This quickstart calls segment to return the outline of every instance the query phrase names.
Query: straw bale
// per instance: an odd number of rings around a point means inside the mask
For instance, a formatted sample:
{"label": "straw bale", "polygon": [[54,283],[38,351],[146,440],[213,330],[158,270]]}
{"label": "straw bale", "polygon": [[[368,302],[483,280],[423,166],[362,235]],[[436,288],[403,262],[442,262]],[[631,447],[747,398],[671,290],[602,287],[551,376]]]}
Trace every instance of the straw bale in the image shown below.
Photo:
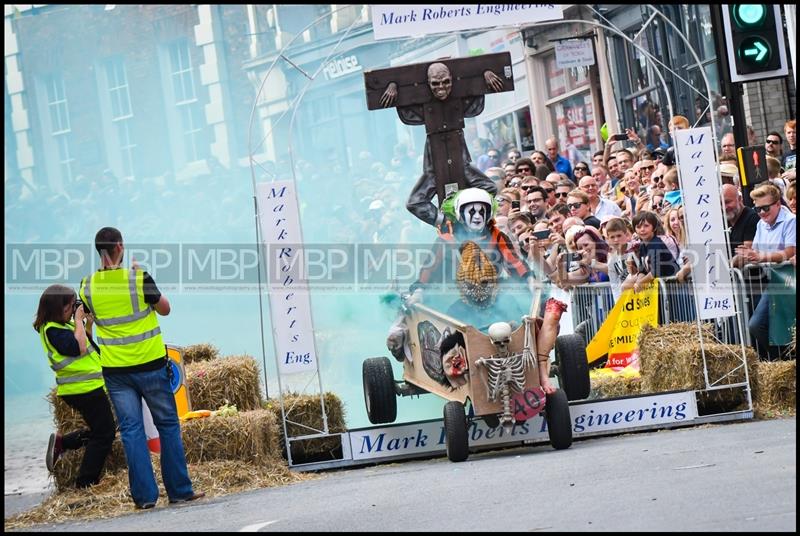
{"label": "straw bale", "polygon": [[[641,385],[643,393],[688,389],[700,389],[705,387],[700,349],[700,340],[696,324],[686,323],[673,323],[660,326],[646,325],[642,327],[639,338]],[[709,366],[712,381],[720,377],[716,372],[727,373],[741,357],[741,347],[716,344],[712,324],[702,324],[704,345]]]}
{"label": "straw bale", "polygon": [[[53,418],[55,426],[59,433],[63,434],[88,427],[80,413],[71,407],[59,397],[57,396],[55,387],[53,387],[48,394],[46,398],[53,410]],[[112,414],[115,413],[109,397],[109,403],[112,408]]]}
{"label": "straw bale", "polygon": [[[691,341],[679,346],[674,346],[658,356],[650,356],[648,361],[642,360],[642,392],[660,392],[676,390],[702,390],[706,388],[703,363],[703,357],[700,344]],[[741,366],[741,346],[705,342],[704,346],[709,382],[719,385],[742,382],[745,380],[744,370]],[[746,347],[746,357],[750,370],[754,367],[758,357],[752,349]]]}
{"label": "straw bale", "polygon": [[[85,489],[72,489],[53,494],[37,507],[20,514],[5,519],[5,530],[27,528],[38,524],[82,520],[96,520],[131,514],[148,515],[147,512],[136,511],[129,493],[127,472],[120,471],[104,477],[98,485]],[[189,465],[190,476],[196,490],[205,492],[208,498],[227,495],[255,489],[279,486],[321,477],[311,473],[296,473],[289,471],[285,461],[278,459],[267,465],[257,465],[240,461],[212,461]],[[161,495],[156,508],[169,508],[160,473],[156,470]],[[157,456],[151,455],[153,466],[158,469],[159,461]],[[192,504],[203,504],[205,499]]]}
{"label": "straw bale", "polygon": [[279,423],[272,411],[259,409],[254,411],[242,412],[234,416],[215,416],[185,421],[181,426],[187,462],[194,463],[216,460],[238,460],[259,465],[267,465],[281,458]]}
{"label": "straw bale", "polygon": [[[301,395],[297,393],[288,393],[283,395],[283,402],[287,417],[287,431],[290,437],[313,434],[324,429],[323,424],[320,397],[316,395]],[[292,460],[294,464],[334,459],[340,457],[341,447],[341,436],[292,441]],[[344,409],[341,399],[333,393],[327,391],[324,395],[324,400],[327,417],[328,429],[331,434],[346,432],[346,421]],[[282,419],[280,401],[275,399],[271,399],[264,402],[264,407],[275,413],[280,424]],[[285,438],[282,425],[280,428],[282,445],[285,449]]]}
{"label": "straw bale", "polygon": [[214,410],[225,404],[236,405],[240,411],[247,411],[259,409],[261,405],[260,375],[258,366],[254,357],[243,355],[193,363],[186,365],[186,384],[192,403],[192,409],[207,409]]}
{"label": "straw bale", "polygon": [[203,343],[205,344],[196,344],[183,347],[183,358],[184,364],[194,363],[202,361],[208,361],[220,358],[219,350],[214,345]]}
{"label": "straw bale", "polygon": [[641,377],[632,376],[628,377],[619,375],[614,376],[608,375],[601,376],[591,376],[591,387],[593,395],[591,398],[611,398],[627,396],[632,396],[641,394]]}
{"label": "straw bale", "polygon": [[757,385],[754,389],[754,409],[757,418],[771,418],[781,416],[790,416],[796,414],[796,360],[789,361],[759,362],[757,368]]}
{"label": "straw bale", "polygon": [[[84,447],[76,450],[69,450],[64,452],[55,465],[52,476],[55,481],[56,489],[59,491],[75,488],[75,482],[85,451]],[[119,436],[117,436],[112,444],[112,449],[106,459],[101,479],[101,481],[113,474],[123,470],[127,476],[127,465],[124,450]]]}

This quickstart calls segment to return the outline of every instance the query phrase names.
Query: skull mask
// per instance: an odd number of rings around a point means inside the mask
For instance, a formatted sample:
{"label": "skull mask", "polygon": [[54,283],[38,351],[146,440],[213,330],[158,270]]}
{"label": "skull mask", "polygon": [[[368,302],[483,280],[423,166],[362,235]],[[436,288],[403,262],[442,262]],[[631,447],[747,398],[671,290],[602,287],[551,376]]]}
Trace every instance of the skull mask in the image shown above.
{"label": "skull mask", "polygon": [[468,203],[461,207],[461,219],[468,230],[472,233],[479,233],[483,231],[489,219],[489,208],[485,203],[477,202]]}
{"label": "skull mask", "polygon": [[428,83],[434,97],[439,100],[444,100],[448,98],[452,89],[452,80],[450,72],[446,65],[442,63],[434,63],[429,66],[428,71]]}

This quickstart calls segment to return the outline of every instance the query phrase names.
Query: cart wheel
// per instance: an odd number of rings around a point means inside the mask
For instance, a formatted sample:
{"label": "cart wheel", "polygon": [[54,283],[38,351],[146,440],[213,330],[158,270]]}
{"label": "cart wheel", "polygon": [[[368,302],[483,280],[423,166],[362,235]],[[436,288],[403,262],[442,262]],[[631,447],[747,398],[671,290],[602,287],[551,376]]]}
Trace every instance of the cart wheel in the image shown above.
{"label": "cart wheel", "polygon": [[362,375],[365,403],[368,416],[371,423],[375,424],[390,423],[396,419],[397,407],[393,375],[391,364],[387,357],[376,357],[364,360],[362,367]]}
{"label": "cart wheel", "polygon": [[572,424],[567,397],[563,390],[559,389],[552,394],[547,395],[545,410],[545,416],[548,428],[548,432],[551,445],[558,450],[569,448],[572,442]]}
{"label": "cart wheel", "polygon": [[464,407],[460,402],[454,401],[450,401],[445,404],[444,409],[444,423],[446,434],[446,449],[449,460],[453,462],[460,462],[466,460],[468,456],[468,444],[467,421]]}
{"label": "cart wheel", "polygon": [[561,386],[565,392],[568,400],[577,400],[584,399],[589,396],[591,387],[590,382],[588,361],[586,354],[586,344],[581,336],[575,333],[558,336],[556,340],[556,357],[558,364],[559,377]]}

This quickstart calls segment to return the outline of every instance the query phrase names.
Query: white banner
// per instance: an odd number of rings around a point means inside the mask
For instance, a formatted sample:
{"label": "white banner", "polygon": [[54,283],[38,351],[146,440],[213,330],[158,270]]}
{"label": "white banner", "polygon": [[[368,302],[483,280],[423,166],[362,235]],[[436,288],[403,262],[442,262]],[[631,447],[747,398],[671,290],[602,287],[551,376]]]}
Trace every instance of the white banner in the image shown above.
{"label": "white banner", "polygon": [[279,370],[283,375],[316,370],[316,355],[310,303],[304,268],[304,251],[300,229],[298,205],[293,181],[279,181],[270,183],[260,183],[256,185],[260,230],[261,230],[268,283],[272,326]]}
{"label": "white banner", "polygon": [[721,194],[721,184],[710,127],[677,130],[674,134],[676,154],[678,160],[682,199],[685,210],[685,226],[688,238],[688,249],[696,255],[692,270],[692,278],[697,309],[700,319],[705,320],[735,315],[735,309],[727,242],[725,232],[726,224]]}
{"label": "white banner", "polygon": [[593,45],[592,39],[575,39],[577,40],[558,41],[555,47],[556,63],[558,68],[562,69],[583,66],[590,66],[595,64]]}
{"label": "white banner", "polygon": [[544,21],[564,19],[562,5],[497,4],[455,5],[371,5],[374,36],[376,40],[403,37],[416,37],[432,34],[501,26],[516,26]]}
{"label": "white banner", "polygon": [[[693,391],[669,394],[572,404],[570,408],[574,438],[606,432],[648,427],[657,425],[688,423],[697,418],[696,398]],[[446,451],[446,433],[442,420],[410,424],[350,431],[349,436],[353,460],[415,455]],[[549,441],[546,422],[541,414],[521,424],[513,426],[509,434],[500,426],[490,429],[482,419],[474,420],[468,429],[468,438],[470,447],[527,441],[534,442]]]}

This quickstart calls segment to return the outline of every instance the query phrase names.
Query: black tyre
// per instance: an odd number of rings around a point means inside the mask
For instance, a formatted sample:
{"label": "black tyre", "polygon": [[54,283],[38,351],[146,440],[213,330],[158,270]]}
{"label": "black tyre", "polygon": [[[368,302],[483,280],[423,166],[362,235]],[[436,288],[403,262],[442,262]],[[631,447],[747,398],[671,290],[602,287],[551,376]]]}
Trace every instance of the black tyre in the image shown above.
{"label": "black tyre", "polygon": [[446,448],[448,459],[453,462],[460,462],[466,460],[468,456],[468,436],[466,415],[464,405],[456,401],[450,401],[444,405],[444,423],[446,434]]}
{"label": "black tyre", "polygon": [[365,403],[368,416],[371,423],[375,424],[390,423],[396,419],[397,407],[393,375],[391,364],[387,357],[376,357],[364,360],[362,367],[362,375]]}
{"label": "black tyre", "polygon": [[586,344],[583,338],[578,334],[565,334],[557,337],[555,347],[558,366],[560,385],[565,392],[568,400],[581,400],[589,396],[591,387],[589,373],[589,367],[586,352]]}
{"label": "black tyre", "polygon": [[545,410],[545,416],[548,428],[548,432],[551,445],[557,450],[566,449],[570,447],[572,443],[572,424],[567,397],[563,390],[559,389],[552,394],[547,395]]}

